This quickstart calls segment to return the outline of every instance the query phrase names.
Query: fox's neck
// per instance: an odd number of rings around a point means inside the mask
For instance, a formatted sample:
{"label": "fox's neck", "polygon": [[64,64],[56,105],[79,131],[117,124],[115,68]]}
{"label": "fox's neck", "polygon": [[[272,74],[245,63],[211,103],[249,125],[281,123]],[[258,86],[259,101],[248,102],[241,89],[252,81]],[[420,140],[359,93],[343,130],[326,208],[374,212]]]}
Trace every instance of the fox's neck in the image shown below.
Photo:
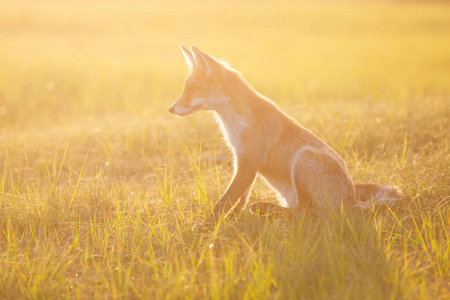
{"label": "fox's neck", "polygon": [[236,112],[231,105],[229,107],[220,109],[215,111],[217,121],[220,126],[224,136],[228,144],[234,148],[236,153],[240,153],[243,148],[243,143],[242,134],[244,130],[249,128],[249,123],[247,119],[242,115]]}
{"label": "fox's neck", "polygon": [[244,147],[245,140],[242,136],[245,131],[251,128],[257,117],[255,114],[258,106],[264,101],[262,96],[253,89],[243,78],[239,76],[229,81],[228,86],[232,88],[227,91],[227,97],[228,99],[226,104],[216,109],[215,112],[222,131],[228,143],[235,149],[236,153],[239,153]]}

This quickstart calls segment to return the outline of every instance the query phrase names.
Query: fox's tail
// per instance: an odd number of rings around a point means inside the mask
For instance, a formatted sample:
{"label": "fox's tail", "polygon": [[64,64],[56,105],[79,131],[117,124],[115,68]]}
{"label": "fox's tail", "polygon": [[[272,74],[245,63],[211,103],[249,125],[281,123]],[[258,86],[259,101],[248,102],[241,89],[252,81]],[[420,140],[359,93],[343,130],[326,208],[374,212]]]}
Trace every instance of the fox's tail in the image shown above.
{"label": "fox's tail", "polygon": [[371,207],[375,205],[385,204],[391,206],[395,204],[398,200],[404,199],[404,196],[402,193],[397,187],[393,186],[385,186],[376,184],[360,183],[354,183],[355,188],[357,201],[358,201],[355,207],[366,208]]}
{"label": "fox's tail", "polygon": [[[357,204],[353,207],[363,208],[364,209],[377,205],[384,204],[390,206],[394,205],[399,200],[403,199],[405,197],[398,188],[394,186],[385,186],[376,184],[362,183],[355,183],[355,187]],[[291,215],[295,212],[290,208],[281,206],[273,203],[265,202],[257,202],[249,205],[248,207],[252,213],[262,216],[278,217]]]}

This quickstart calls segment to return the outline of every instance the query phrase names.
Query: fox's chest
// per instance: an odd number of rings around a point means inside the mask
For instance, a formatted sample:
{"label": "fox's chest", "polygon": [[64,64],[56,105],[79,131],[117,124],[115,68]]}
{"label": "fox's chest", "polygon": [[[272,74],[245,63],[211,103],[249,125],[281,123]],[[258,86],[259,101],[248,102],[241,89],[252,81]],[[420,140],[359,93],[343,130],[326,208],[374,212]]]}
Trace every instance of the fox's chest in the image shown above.
{"label": "fox's chest", "polygon": [[245,130],[249,128],[249,124],[244,117],[237,114],[233,114],[229,113],[227,114],[221,113],[223,114],[216,113],[218,123],[219,123],[220,127],[225,139],[229,146],[230,146],[235,150],[236,154],[240,153],[244,151],[244,145],[245,143],[243,135]]}

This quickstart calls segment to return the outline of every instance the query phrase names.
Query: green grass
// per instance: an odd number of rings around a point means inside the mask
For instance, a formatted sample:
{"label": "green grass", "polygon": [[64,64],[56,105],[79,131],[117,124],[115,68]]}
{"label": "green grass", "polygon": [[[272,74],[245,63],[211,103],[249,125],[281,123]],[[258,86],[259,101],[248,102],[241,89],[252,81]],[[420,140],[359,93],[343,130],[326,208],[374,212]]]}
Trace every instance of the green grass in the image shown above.
{"label": "green grass", "polygon": [[[450,299],[450,177],[449,144],[450,86],[450,5],[443,2],[230,2],[167,1],[161,2],[42,2],[1,1],[0,14],[0,299],[120,298],[169,299]],[[391,210],[381,207],[375,211],[317,217],[306,214],[289,219],[269,220],[243,212],[238,220],[224,223],[212,233],[195,233],[191,227],[205,218],[225,189],[232,174],[231,156],[211,115],[203,112],[183,119],[170,115],[167,109],[180,93],[187,71],[178,44],[195,45],[214,56],[228,60],[259,91],[276,101],[280,106],[336,149],[344,158],[355,181],[395,184],[408,196]],[[274,201],[274,194],[258,180],[250,199]]]}

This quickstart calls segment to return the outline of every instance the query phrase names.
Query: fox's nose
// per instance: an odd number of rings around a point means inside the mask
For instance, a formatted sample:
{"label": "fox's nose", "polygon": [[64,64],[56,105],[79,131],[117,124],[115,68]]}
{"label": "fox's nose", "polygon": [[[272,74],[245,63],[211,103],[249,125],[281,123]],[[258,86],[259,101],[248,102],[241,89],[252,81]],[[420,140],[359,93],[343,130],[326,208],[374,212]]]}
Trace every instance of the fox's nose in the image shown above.
{"label": "fox's nose", "polygon": [[169,107],[169,112],[173,114],[175,110],[173,106]]}

